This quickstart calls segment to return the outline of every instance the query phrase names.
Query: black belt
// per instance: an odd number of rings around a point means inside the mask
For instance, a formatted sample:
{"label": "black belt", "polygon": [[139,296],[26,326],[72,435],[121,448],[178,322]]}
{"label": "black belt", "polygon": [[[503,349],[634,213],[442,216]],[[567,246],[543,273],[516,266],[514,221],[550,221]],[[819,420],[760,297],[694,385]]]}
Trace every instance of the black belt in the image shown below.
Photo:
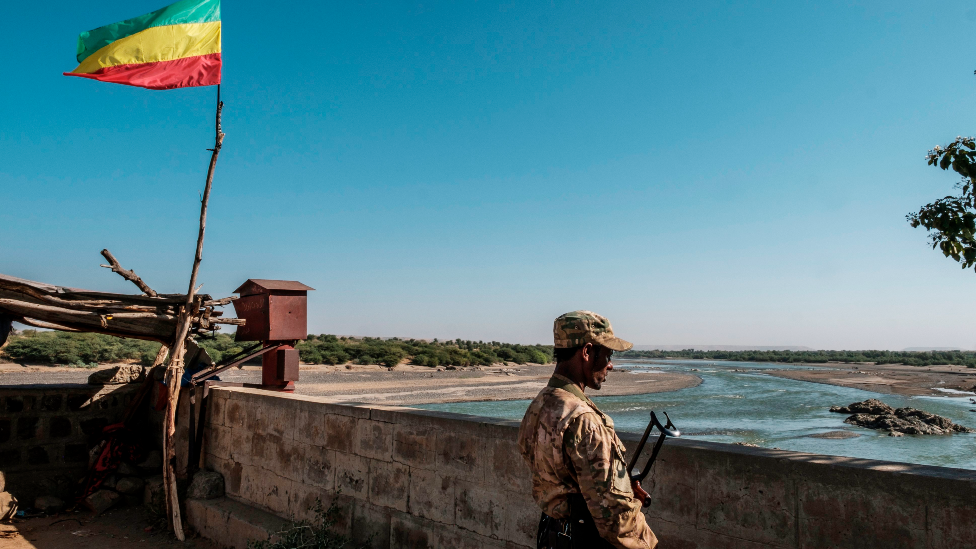
{"label": "black belt", "polygon": [[581,494],[571,494],[568,498],[570,509],[570,519],[556,519],[543,513],[540,521],[537,538],[537,549],[614,549],[614,546],[600,536],[584,499]]}

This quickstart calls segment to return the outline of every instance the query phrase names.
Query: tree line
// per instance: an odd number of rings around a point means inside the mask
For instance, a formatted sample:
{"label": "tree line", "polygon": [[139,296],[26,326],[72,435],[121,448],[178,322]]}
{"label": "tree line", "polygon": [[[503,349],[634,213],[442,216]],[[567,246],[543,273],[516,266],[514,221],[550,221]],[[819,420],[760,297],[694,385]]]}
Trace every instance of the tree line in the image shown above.
{"label": "tree line", "polygon": [[[405,361],[422,366],[469,366],[508,363],[524,364],[529,363],[547,364],[553,362],[553,347],[545,345],[529,345],[465,340],[433,341],[394,338],[384,339],[367,337],[359,338],[309,334],[308,339],[297,345],[301,361],[310,364],[379,364],[391,367]],[[158,343],[91,333],[76,333],[52,331],[24,330],[11,335],[7,344],[0,353],[3,358],[17,362],[42,363],[81,367],[93,367],[98,364],[125,362],[135,362],[151,366],[159,347]],[[197,337],[197,343],[206,350],[215,362],[234,355],[251,346],[254,342],[236,342],[231,334],[219,334],[214,337]]]}
{"label": "tree line", "polygon": [[614,355],[621,358],[642,359],[692,359],[784,363],[826,363],[830,362],[849,363],[901,364],[916,366],[949,365],[963,365],[976,368],[976,351],[894,351],[872,350],[848,351],[710,351],[688,349],[679,351],[641,350],[637,351],[632,350]]}
{"label": "tree line", "polygon": [[446,341],[391,338],[387,339],[365,337],[355,338],[324,334],[320,335],[309,335],[308,339],[297,346],[302,362],[314,364],[343,364],[349,362],[360,364],[380,364],[392,367],[406,359],[413,364],[432,367],[443,366],[461,366],[488,365],[512,362],[518,364],[534,363],[545,364],[553,362],[553,347],[549,345],[526,345],[456,339]]}
{"label": "tree line", "polygon": [[[378,364],[390,367],[404,362],[424,366],[483,366],[506,363],[524,364],[529,363],[548,364],[553,362],[553,347],[549,345],[526,345],[456,339],[444,341],[391,338],[385,339],[366,337],[359,338],[309,334],[308,339],[297,345],[302,362],[312,364]],[[136,362],[150,366],[159,348],[158,343],[90,333],[24,330],[10,336],[8,343],[0,352],[3,359],[19,362],[54,364],[81,367],[93,367],[98,364],[125,362]],[[953,364],[976,368],[976,351],[936,351],[914,352],[872,350],[846,351],[706,351],[688,349],[679,351],[642,350],[616,353],[618,359],[691,359],[781,363],[867,363],[924,366]],[[198,344],[206,349],[215,362],[238,353],[254,344],[250,342],[236,342],[231,334],[220,334],[213,337],[197,338]]]}

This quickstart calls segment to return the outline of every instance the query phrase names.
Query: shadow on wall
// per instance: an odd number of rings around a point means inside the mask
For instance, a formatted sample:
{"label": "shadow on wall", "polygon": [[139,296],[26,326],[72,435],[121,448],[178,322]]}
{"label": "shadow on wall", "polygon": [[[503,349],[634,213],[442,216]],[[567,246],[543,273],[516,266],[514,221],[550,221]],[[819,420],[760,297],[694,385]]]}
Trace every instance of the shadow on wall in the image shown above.
{"label": "shadow on wall", "polygon": [[130,403],[140,383],[114,385],[32,386],[0,387],[0,470],[6,478],[6,490],[19,500],[21,508],[31,507],[38,496],[54,496],[68,502],[73,500],[88,469],[91,449],[101,440],[103,429],[107,426],[119,422],[126,407]]}

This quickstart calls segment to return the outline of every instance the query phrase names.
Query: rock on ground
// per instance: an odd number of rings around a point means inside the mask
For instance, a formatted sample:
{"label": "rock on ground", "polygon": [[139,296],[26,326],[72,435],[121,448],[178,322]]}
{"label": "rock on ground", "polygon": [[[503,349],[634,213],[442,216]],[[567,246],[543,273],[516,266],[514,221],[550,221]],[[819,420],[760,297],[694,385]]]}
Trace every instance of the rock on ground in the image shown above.
{"label": "rock on ground", "polygon": [[123,461],[119,465],[117,469],[117,474],[121,476],[136,476],[141,474],[141,471],[131,464],[131,463]]}
{"label": "rock on ground", "polygon": [[128,495],[133,495],[142,492],[145,485],[145,481],[138,477],[125,477],[118,481],[116,485],[116,491]]}
{"label": "rock on ground", "polygon": [[889,414],[894,413],[894,408],[877,399],[868,399],[864,401],[853,403],[845,407],[835,406],[830,407],[829,412],[856,414],[861,413],[874,415]]}
{"label": "rock on ground", "polygon": [[46,496],[40,496],[35,499],[34,508],[48,514],[52,514],[61,511],[64,507],[64,503],[60,498],[48,495]]}
{"label": "rock on ground", "polygon": [[123,498],[119,493],[109,490],[102,489],[95,492],[83,499],[84,505],[97,514],[101,514],[109,509]]}
{"label": "rock on ground", "polygon": [[158,475],[147,479],[144,488],[144,495],[143,502],[149,509],[157,514],[162,515],[166,513],[166,508],[163,475]]}
{"label": "rock on ground", "polygon": [[159,472],[163,465],[161,452],[157,450],[151,450],[148,454],[145,460],[137,465],[137,467],[148,472]]}
{"label": "rock on ground", "polygon": [[808,436],[812,438],[829,439],[845,439],[856,438],[862,435],[860,435],[851,431],[836,430],[823,433],[817,433]]}
{"label": "rock on ground", "polygon": [[104,480],[101,485],[101,488],[115,490],[116,485],[118,481],[118,476],[114,474],[109,474]]}
{"label": "rock on ground", "polygon": [[133,383],[143,381],[145,377],[145,367],[138,365],[122,365],[116,367],[98,371],[91,374],[88,379],[88,383],[94,385]]}
{"label": "rock on ground", "polygon": [[11,518],[16,514],[18,507],[18,501],[11,493],[4,491],[0,493],[0,520],[7,520]]}
{"label": "rock on ground", "polygon": [[972,433],[976,431],[972,429],[954,423],[948,418],[913,408],[900,408],[896,409],[876,399],[870,399],[865,401],[854,403],[845,407],[832,406],[829,411],[844,413],[853,413],[844,422],[849,424],[872,429],[885,430],[893,433],[933,435],[940,435],[956,433]]}
{"label": "rock on ground", "polygon": [[224,478],[220,473],[211,471],[200,471],[194,475],[191,483],[188,489],[187,497],[195,499],[212,499],[224,496]]}

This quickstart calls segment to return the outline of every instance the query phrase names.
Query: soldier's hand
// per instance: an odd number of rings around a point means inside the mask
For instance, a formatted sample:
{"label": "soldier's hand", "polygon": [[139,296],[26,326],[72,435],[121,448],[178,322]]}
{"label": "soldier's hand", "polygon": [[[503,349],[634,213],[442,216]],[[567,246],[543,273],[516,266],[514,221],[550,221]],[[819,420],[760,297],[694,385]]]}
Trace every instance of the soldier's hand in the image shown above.
{"label": "soldier's hand", "polygon": [[631,480],[631,483],[635,497],[642,502],[642,506],[645,507],[649,506],[651,502],[651,498],[647,492],[642,488],[639,481],[635,480]]}

